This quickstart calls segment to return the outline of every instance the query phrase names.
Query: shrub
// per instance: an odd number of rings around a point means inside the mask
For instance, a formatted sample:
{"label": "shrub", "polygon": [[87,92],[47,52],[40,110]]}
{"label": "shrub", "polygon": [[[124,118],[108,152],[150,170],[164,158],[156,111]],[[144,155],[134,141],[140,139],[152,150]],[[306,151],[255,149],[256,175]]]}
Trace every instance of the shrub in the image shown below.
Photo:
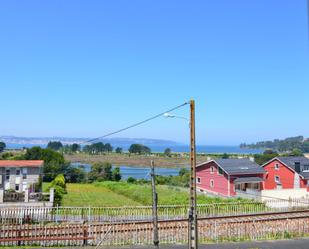
{"label": "shrub", "polygon": [[136,181],[136,179],[132,177],[130,177],[127,179],[127,183],[135,183]]}

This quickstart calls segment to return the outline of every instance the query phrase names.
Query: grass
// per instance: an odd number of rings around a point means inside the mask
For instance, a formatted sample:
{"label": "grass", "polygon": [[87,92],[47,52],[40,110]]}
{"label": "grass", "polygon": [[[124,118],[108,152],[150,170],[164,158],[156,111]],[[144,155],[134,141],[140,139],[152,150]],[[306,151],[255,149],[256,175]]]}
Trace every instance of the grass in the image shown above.
{"label": "grass", "polygon": [[67,184],[67,190],[68,194],[64,195],[62,203],[63,206],[98,206],[96,207],[103,206],[121,206],[125,205],[132,206],[140,205],[140,203],[132,199],[126,197],[114,192],[110,189],[94,185],[95,184]]}
{"label": "grass", "polygon": [[[96,186],[109,189],[116,193],[136,201],[143,205],[151,205],[152,201],[152,193],[150,184],[142,184],[144,185],[136,184],[131,184],[124,182],[101,182],[99,183],[95,183],[95,187]],[[158,205],[180,205],[189,203],[189,196],[188,189],[178,187],[162,185],[157,185],[156,188],[158,195]],[[221,198],[209,197],[202,195],[198,195],[198,203],[203,204],[209,203],[228,202],[229,200]]]}
{"label": "grass", "polygon": [[[147,205],[151,205],[152,199],[151,184],[146,184],[142,185],[136,184],[131,184],[124,182],[97,182],[99,183],[87,184],[67,184],[67,194],[63,196],[62,206],[94,206],[98,207],[107,206],[128,206]],[[180,205],[189,203],[189,198],[188,189],[162,185],[157,185],[158,201],[159,205]],[[233,200],[224,199],[222,198],[208,197],[204,195],[198,195],[198,203],[202,204],[207,203],[230,202]],[[47,189],[48,183],[43,183],[43,189]]]}

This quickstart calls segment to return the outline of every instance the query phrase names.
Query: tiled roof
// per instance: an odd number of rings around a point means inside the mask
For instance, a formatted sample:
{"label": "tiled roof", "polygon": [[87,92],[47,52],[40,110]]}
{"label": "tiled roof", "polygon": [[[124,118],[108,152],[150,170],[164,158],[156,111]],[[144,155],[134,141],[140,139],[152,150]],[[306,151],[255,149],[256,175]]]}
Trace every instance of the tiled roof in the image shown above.
{"label": "tiled roof", "polygon": [[0,167],[42,167],[44,163],[44,161],[42,160],[0,160]]}
{"label": "tiled roof", "polygon": [[263,182],[263,179],[259,177],[243,177],[239,178],[236,178],[234,181],[234,183],[256,183]]}
{"label": "tiled roof", "polygon": [[[213,161],[218,165],[227,173],[230,175],[245,174],[263,174],[267,172],[260,166],[254,162],[249,159],[214,159]],[[205,163],[201,163],[203,164],[197,165],[200,166],[205,165]]]}

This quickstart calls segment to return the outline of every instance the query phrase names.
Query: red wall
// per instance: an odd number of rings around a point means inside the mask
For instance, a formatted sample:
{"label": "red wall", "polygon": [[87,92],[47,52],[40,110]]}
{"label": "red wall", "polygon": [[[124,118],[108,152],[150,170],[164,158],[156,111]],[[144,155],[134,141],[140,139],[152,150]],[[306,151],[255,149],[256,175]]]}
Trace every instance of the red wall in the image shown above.
{"label": "red wall", "polygon": [[[278,160],[275,160],[264,166],[264,168],[267,172],[264,184],[264,189],[268,190],[269,189],[276,189],[277,185],[275,181],[275,176],[279,176],[281,181],[282,189],[285,189],[294,188],[294,171],[289,168],[282,163]],[[306,180],[303,180],[300,176],[300,187],[306,187]],[[275,164],[279,163],[279,170],[275,170]]]}
{"label": "red wall", "polygon": [[[196,172],[196,178],[200,178],[201,182],[199,184],[197,181],[197,188],[199,188],[207,190],[207,191],[226,196],[228,196],[228,176],[223,171],[223,175],[218,175],[218,167],[216,163],[214,162],[210,162],[210,163],[197,167]],[[210,181],[212,180],[214,181],[214,185],[213,189],[210,185]],[[214,168],[214,172],[213,175],[210,171],[211,166],[215,167]]]}

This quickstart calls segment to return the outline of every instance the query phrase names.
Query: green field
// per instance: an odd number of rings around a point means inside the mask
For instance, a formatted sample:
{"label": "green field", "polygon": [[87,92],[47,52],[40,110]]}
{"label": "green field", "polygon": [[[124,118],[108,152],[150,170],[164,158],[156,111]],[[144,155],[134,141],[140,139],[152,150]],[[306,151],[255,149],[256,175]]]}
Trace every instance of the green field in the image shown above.
{"label": "green field", "polygon": [[93,184],[67,184],[67,190],[68,194],[64,195],[62,205],[65,206],[119,206],[128,205],[133,206],[140,204],[134,200],[118,194],[106,188],[102,187],[98,187]]}
{"label": "green field", "polygon": [[[125,182],[99,182],[101,183],[85,184],[67,184],[67,194],[63,196],[62,206],[94,206],[98,207],[103,206],[126,206],[147,205],[151,205],[152,198],[151,189],[151,185],[147,184],[143,185],[135,184],[129,184]],[[177,187],[158,185],[157,188],[159,204],[171,205],[176,204],[188,204],[189,202],[188,189]],[[198,203],[208,203],[229,202],[232,201],[220,198],[214,198],[203,195],[198,195]]]}

